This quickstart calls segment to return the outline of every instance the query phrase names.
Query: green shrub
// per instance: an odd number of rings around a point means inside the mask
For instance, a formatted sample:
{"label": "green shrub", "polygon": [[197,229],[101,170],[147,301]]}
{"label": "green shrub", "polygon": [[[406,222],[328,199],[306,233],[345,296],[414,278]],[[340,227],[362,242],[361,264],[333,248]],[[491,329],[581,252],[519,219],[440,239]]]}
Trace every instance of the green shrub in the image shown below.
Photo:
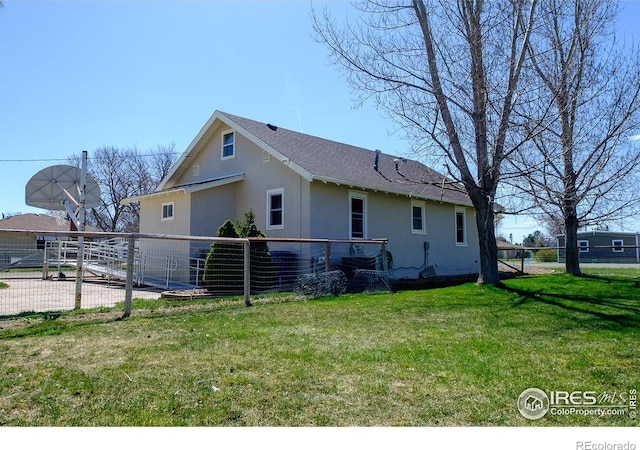
{"label": "green shrub", "polygon": [[[206,258],[203,279],[203,287],[219,294],[235,295],[243,293],[244,275],[244,249],[242,243],[220,242],[214,242],[211,246]],[[251,290],[255,292],[262,292],[272,288],[275,270],[267,243],[258,241],[253,241],[250,246],[250,282]],[[258,229],[255,223],[255,214],[251,210],[245,214],[245,220],[232,222],[229,218],[217,230],[216,237],[240,238],[265,237],[264,233]]]}
{"label": "green shrub", "polygon": [[[244,252],[242,244],[229,242],[213,242],[205,261],[205,268],[203,278],[203,285],[206,289],[222,294],[238,294],[242,293],[244,276],[243,270],[244,256]],[[226,220],[218,229],[216,235],[218,237],[238,238],[233,222]]]}
{"label": "green shrub", "polygon": [[543,249],[535,252],[533,257],[533,261],[538,262],[557,262],[557,251],[553,249]]}

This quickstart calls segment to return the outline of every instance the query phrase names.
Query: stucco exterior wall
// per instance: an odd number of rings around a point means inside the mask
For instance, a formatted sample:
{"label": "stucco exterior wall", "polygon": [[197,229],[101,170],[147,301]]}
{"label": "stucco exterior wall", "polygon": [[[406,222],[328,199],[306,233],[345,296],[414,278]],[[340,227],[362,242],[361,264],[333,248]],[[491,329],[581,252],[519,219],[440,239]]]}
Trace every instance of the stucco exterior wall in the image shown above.
{"label": "stucco exterior wall", "polygon": [[309,209],[310,235],[313,238],[332,239],[348,239],[349,225],[349,214],[348,191],[343,187],[334,184],[315,181],[311,183],[311,193],[309,203]]}
{"label": "stucco exterior wall", "polygon": [[[190,195],[180,192],[156,196],[146,198],[141,201],[140,224],[140,231],[146,233],[163,234],[186,235],[190,234],[190,224],[191,206]],[[173,219],[169,220],[162,220],[162,205],[166,203],[173,203]]]}
{"label": "stucco exterior wall", "polygon": [[[242,220],[246,211],[253,210],[258,228],[265,232],[268,237],[287,238],[350,239],[350,195],[364,196],[366,206],[365,239],[388,238],[388,251],[393,255],[392,278],[415,278],[428,275],[450,275],[478,273],[478,239],[473,209],[424,200],[420,203],[425,212],[425,230],[421,232],[412,231],[412,206],[416,200],[406,196],[361,189],[329,182],[309,181],[282,161],[264,151],[262,147],[237,132],[234,136],[234,156],[222,158],[223,135],[233,130],[219,121],[200,137],[197,145],[163,188],[170,189],[179,186],[189,186],[197,190],[199,183],[242,174],[243,180],[191,193],[178,192],[147,197],[141,200],[141,231],[151,233],[214,236],[225,219]],[[268,223],[268,191],[281,190],[283,197],[284,226],[271,228]],[[456,211],[465,211],[465,241],[463,245],[456,243]],[[169,221],[161,221],[162,203],[174,202],[174,219]]]}
{"label": "stucco exterior wall", "polygon": [[[238,149],[245,161],[245,179],[238,187],[238,201],[236,213],[238,218],[242,218],[245,212],[252,208],[256,216],[256,225],[270,237],[307,237],[309,233],[309,224],[308,220],[309,210],[309,195],[308,182],[284,164],[274,158],[266,158],[261,149],[249,141],[243,138],[238,138]],[[282,189],[284,218],[284,226],[280,228],[269,228],[267,220],[267,191]]]}
{"label": "stucco exterior wall", "polygon": [[[139,243],[139,259],[138,264],[141,272],[146,278],[148,282],[151,277],[156,283],[162,280],[176,280],[188,282],[190,278],[189,261],[189,242],[154,239],[141,239]],[[190,234],[191,195],[179,192],[165,195],[149,197],[141,201],[140,226],[141,233],[162,234],[186,236]],[[166,203],[173,203],[173,210],[174,216],[172,220],[162,220],[162,206]]]}
{"label": "stucco exterior wall", "polygon": [[[192,205],[190,230],[193,235],[215,235],[218,228],[226,219],[243,220],[245,212],[252,210],[256,214],[256,225],[270,237],[309,237],[309,231],[309,191],[308,182],[284,164],[264,153],[262,149],[238,133],[235,134],[234,158],[222,159],[222,135],[230,130],[222,125],[213,133],[207,144],[190,163],[191,170],[184,171],[174,185],[180,185],[193,183],[236,174],[244,174],[244,180],[227,185],[192,193]],[[274,189],[283,189],[284,214],[284,228],[269,229],[267,225],[267,192]]]}
{"label": "stucco exterior wall", "polygon": [[[312,182],[311,209],[311,236],[315,238],[342,239],[349,239],[349,193],[353,193],[366,196],[366,239],[388,238],[388,249],[393,257],[393,278],[418,278],[425,270],[427,266],[433,266],[431,275],[456,275],[477,273],[479,257],[478,237],[473,208],[463,208],[431,201],[423,201],[425,216],[425,233],[412,233],[412,198],[378,192],[368,192],[328,183]],[[466,241],[465,245],[457,245],[456,240],[456,226],[455,215],[456,211],[465,211]],[[424,247],[428,241],[428,252]]]}
{"label": "stucco exterior wall", "polygon": [[216,236],[218,228],[228,219],[236,219],[236,191],[239,183],[233,183],[228,185],[202,191],[194,192],[191,195],[192,203],[190,225],[191,235],[200,236]]}

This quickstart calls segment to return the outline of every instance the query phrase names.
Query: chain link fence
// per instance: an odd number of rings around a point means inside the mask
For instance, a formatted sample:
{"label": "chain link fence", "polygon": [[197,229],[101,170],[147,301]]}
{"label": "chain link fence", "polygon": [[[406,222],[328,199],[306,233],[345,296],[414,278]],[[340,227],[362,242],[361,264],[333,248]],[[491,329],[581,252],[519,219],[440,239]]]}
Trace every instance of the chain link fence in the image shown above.
{"label": "chain link fence", "polygon": [[385,240],[250,239],[160,235],[75,232],[54,233],[24,230],[1,230],[0,235],[0,318],[33,312],[60,311],[123,304],[125,317],[130,314],[132,299],[183,298],[188,297],[215,298],[240,295],[248,306],[252,296],[281,292],[292,292],[300,296],[315,297],[352,292],[391,291]]}

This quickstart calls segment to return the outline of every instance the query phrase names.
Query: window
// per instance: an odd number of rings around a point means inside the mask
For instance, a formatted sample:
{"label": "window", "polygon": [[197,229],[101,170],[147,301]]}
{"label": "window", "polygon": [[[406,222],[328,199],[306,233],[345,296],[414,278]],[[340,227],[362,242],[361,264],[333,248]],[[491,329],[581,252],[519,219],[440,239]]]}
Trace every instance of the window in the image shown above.
{"label": "window", "polygon": [[425,217],[425,211],[424,202],[411,201],[411,232],[414,234],[426,234]]}
{"label": "window", "polygon": [[455,224],[456,246],[462,246],[466,245],[466,213],[465,209],[461,208],[456,208],[455,215]]}
{"label": "window", "polygon": [[164,221],[169,220],[173,220],[174,216],[174,202],[169,202],[171,203],[163,203],[162,206],[162,220]]}
{"label": "window", "polygon": [[350,237],[354,239],[362,239],[366,238],[366,195],[358,193],[350,193]]}
{"label": "window", "polygon": [[284,228],[284,216],[283,193],[283,189],[276,189],[267,191],[267,229],[280,229]]}
{"label": "window", "polygon": [[235,153],[234,154],[234,149],[235,135],[233,131],[231,132],[227,132],[222,135],[222,159],[226,159],[233,158]]}
{"label": "window", "polygon": [[623,240],[612,240],[612,252],[624,252],[624,248],[623,247],[624,243]]}
{"label": "window", "polygon": [[587,240],[578,240],[578,243],[579,253],[588,253],[589,251],[589,241]]}

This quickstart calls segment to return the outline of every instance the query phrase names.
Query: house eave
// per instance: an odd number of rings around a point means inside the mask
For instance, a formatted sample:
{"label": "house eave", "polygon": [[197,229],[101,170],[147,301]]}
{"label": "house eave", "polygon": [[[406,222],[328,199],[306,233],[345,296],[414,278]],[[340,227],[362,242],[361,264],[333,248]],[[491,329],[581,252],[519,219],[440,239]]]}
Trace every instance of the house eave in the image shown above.
{"label": "house eave", "polygon": [[330,177],[320,176],[313,176],[311,181],[319,181],[325,183],[331,183],[340,186],[346,186],[352,189],[357,189],[365,191],[380,192],[391,195],[403,196],[411,199],[424,200],[470,207],[474,207],[471,202],[465,202],[457,201],[444,197],[438,197],[426,195],[418,191],[412,192],[403,191],[395,189],[385,189],[378,186],[372,186],[354,182],[349,180],[344,180]]}
{"label": "house eave", "polygon": [[170,194],[179,193],[187,194],[201,191],[233,183],[244,180],[245,176],[244,172],[223,177],[219,177],[212,179],[178,186],[168,189],[154,192],[149,194],[127,198],[121,201],[122,206],[128,204],[144,199],[162,196]]}

